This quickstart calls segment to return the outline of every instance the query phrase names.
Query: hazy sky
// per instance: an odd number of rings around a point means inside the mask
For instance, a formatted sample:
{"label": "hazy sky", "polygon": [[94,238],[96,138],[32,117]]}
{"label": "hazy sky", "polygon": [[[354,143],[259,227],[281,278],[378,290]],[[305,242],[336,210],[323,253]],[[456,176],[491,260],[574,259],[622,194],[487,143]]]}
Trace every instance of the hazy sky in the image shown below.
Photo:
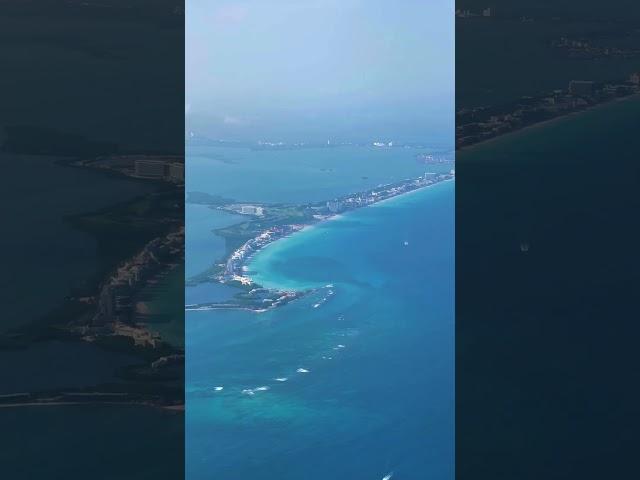
{"label": "hazy sky", "polygon": [[360,140],[378,137],[390,140],[430,139],[436,136],[453,138],[454,96],[454,0],[187,0],[186,25],[186,107],[188,128],[219,138],[282,140],[308,140],[332,137],[345,140]]}

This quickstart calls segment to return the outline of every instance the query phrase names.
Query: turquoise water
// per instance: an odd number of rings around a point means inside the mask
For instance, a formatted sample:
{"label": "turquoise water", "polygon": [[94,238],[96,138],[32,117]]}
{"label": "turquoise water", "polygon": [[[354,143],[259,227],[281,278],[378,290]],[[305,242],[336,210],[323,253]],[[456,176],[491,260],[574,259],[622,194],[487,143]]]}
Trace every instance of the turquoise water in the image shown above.
{"label": "turquoise water", "polygon": [[[351,146],[281,150],[257,150],[235,147],[198,147],[190,146],[187,152],[189,159],[187,178],[188,192],[204,192],[240,201],[302,203],[321,201],[358,191],[364,191],[378,185],[421,175],[426,171],[449,171],[450,165],[426,166],[416,161],[416,154],[430,149],[398,148],[382,148]],[[225,255],[225,241],[214,234],[215,230],[247,219],[202,205],[185,204],[185,215],[187,232],[186,241],[185,278],[190,278],[206,270]],[[185,288],[185,303],[190,304],[223,301],[239,291],[223,285],[206,283]]]}
{"label": "turquoise water", "polygon": [[187,312],[186,333],[187,370],[186,471],[189,480],[217,477],[227,479],[379,479],[393,471],[395,479],[453,479],[454,437],[454,182],[448,182],[344,215],[273,244],[255,257],[249,268],[265,284],[298,288],[321,286],[313,293],[283,307],[261,314],[243,311]]}
{"label": "turquoise water", "polygon": [[322,201],[354,192],[367,190],[381,184],[418,176],[427,171],[449,171],[450,166],[426,166],[416,161],[416,155],[421,152],[429,152],[429,149],[360,147],[355,145],[331,148],[314,148],[283,150],[268,150],[258,151],[245,148],[223,147],[189,147],[186,153],[189,159],[186,183],[189,191],[198,191],[218,195],[240,201],[249,201],[273,203],[281,202],[302,203]]}

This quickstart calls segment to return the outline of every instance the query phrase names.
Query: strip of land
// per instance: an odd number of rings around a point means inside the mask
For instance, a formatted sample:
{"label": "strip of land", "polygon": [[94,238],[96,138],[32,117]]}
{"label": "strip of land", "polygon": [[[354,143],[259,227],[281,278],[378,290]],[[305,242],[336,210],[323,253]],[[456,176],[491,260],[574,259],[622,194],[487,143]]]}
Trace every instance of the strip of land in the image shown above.
{"label": "strip of land", "polygon": [[456,113],[456,147],[458,151],[520,130],[583,111],[599,105],[626,98],[640,93],[640,73],[632,73],[628,79],[605,82],[598,82],[586,80],[574,80],[564,89],[558,89],[539,96],[526,96],[504,105],[458,109]]}
{"label": "strip of land", "polygon": [[[184,261],[184,212],[181,206],[184,198],[184,163],[181,157],[162,155],[95,155],[88,152],[103,150],[86,141],[70,151],[61,152],[65,157],[57,162],[65,167],[94,169],[109,175],[126,176],[141,182],[153,182],[157,188],[130,200],[95,211],[64,217],[65,221],[95,238],[100,259],[98,272],[81,285],[72,289],[59,306],[36,321],[0,334],[0,349],[16,350],[28,348],[38,341],[83,341],[111,351],[126,352],[136,357],[129,366],[118,368],[114,377],[123,381],[105,387],[97,386],[59,391],[34,392],[0,395],[0,407],[54,405],[109,404],[134,404],[179,409],[183,403],[183,389],[174,386],[182,383],[184,372],[184,351],[182,346],[170,343],[152,330],[140,311],[144,305],[140,297],[146,286],[156,282]],[[29,146],[21,140],[33,129],[17,129],[20,135],[10,135],[7,149],[14,152]],[[67,143],[67,138],[59,132],[45,132],[45,140],[54,145]]]}
{"label": "strip of land", "polygon": [[[189,280],[186,284],[191,286],[205,282],[217,282],[239,287],[241,291],[230,301],[187,305],[187,310],[244,309],[261,312],[283,305],[302,296],[306,292],[267,289],[255,282],[250,275],[248,264],[255,254],[273,242],[305,228],[349,211],[375,204],[388,199],[440,183],[454,178],[455,171],[451,170],[447,173],[426,173],[419,177],[379,186],[367,191],[350,194],[327,201],[300,205],[280,205],[226,203],[218,197],[211,197],[210,207],[248,216],[248,220],[231,226],[216,230],[216,234],[224,238],[228,248],[228,255],[211,268]],[[197,204],[207,204],[207,195],[200,193],[189,194],[188,202],[194,199]]]}

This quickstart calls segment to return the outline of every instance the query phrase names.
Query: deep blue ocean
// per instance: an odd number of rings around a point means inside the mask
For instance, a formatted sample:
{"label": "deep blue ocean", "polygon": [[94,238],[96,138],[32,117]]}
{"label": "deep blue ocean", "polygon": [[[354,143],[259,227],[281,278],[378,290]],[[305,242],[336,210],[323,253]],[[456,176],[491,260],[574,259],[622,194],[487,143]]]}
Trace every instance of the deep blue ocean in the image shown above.
{"label": "deep blue ocean", "polygon": [[218,478],[244,480],[380,479],[393,472],[393,479],[453,479],[454,470],[454,182],[448,182],[343,215],[272,244],[256,256],[250,266],[256,278],[265,285],[292,288],[317,287],[314,292],[283,307],[260,314],[246,311],[187,312],[186,325],[187,378],[186,449],[187,480]]}

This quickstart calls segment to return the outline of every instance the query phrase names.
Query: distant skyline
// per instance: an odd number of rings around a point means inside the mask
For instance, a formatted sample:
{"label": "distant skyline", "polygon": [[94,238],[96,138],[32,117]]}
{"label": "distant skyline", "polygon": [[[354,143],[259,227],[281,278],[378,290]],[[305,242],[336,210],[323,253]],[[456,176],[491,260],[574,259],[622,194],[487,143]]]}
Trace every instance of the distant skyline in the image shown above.
{"label": "distant skyline", "polygon": [[433,2],[415,0],[393,3],[380,0],[321,0],[223,1],[187,0],[186,23],[186,104],[187,128],[212,137],[241,140],[319,141],[325,139],[365,141],[375,137],[384,140],[453,143],[454,101],[454,2],[448,0]]}

